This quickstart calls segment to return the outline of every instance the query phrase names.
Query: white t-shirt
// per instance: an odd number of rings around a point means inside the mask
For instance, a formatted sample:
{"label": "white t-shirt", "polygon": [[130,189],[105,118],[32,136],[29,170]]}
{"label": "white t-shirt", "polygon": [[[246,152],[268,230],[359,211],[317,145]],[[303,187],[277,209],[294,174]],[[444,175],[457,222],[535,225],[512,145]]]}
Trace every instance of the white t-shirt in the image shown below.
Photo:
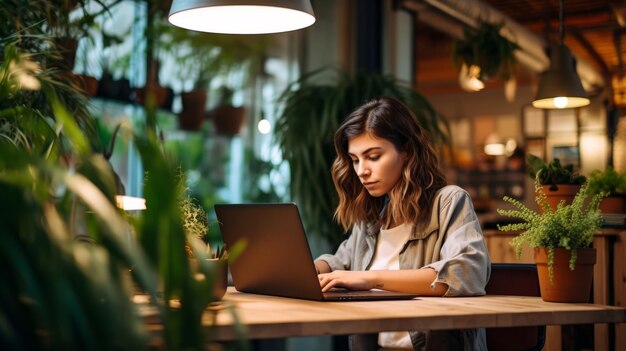
{"label": "white t-shirt", "polygon": [[[368,270],[399,270],[399,254],[411,233],[412,225],[407,223],[386,230],[381,228],[377,242],[372,264]],[[397,332],[380,332],[378,338],[378,345],[384,348],[409,349],[413,349],[410,337],[408,331],[399,331]]]}

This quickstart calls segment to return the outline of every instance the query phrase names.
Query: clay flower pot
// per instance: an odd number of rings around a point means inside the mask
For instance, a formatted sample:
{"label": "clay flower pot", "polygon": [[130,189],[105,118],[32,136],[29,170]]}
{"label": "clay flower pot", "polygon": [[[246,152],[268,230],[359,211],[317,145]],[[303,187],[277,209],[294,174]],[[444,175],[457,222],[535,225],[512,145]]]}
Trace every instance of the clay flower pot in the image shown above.
{"label": "clay flower pot", "polygon": [[575,197],[581,186],[582,185],[560,184],[554,185],[543,185],[542,190],[546,195],[546,200],[552,209],[556,209],[558,203],[562,200],[564,200],[566,205],[568,205],[572,203]]}
{"label": "clay flower pot", "polygon": [[626,195],[612,195],[603,199],[599,206],[602,213],[622,213],[620,214],[626,213]]}
{"label": "clay flower pot", "polygon": [[216,132],[221,135],[232,136],[239,134],[245,120],[246,114],[246,107],[236,107],[228,105],[222,105],[215,108],[212,112],[212,117]]}
{"label": "clay flower pot", "polygon": [[207,94],[205,90],[193,90],[195,91],[181,93],[182,105],[182,111],[178,114],[179,122],[179,129],[185,130],[196,131],[200,129],[205,119],[205,107],[207,99]]}
{"label": "clay flower pot", "polygon": [[79,85],[83,90],[87,96],[96,96],[98,88],[98,84],[99,84],[98,80],[94,77],[86,75],[77,75],[76,80]]}
{"label": "clay flower pot", "polygon": [[576,249],[577,257],[574,270],[570,270],[569,266],[570,256],[570,251],[562,248],[554,248],[553,275],[553,280],[550,282],[548,267],[548,252],[546,248],[535,248],[534,253],[534,258],[537,266],[542,300],[550,302],[571,302],[588,303],[590,300],[590,296],[593,274],[593,268],[596,261],[596,248],[588,248]]}

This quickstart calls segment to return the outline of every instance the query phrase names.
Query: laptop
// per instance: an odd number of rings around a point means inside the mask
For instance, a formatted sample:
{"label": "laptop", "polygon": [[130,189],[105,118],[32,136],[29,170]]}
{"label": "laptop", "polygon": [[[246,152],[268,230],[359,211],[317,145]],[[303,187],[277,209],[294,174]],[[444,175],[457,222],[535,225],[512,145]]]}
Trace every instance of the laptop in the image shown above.
{"label": "laptop", "polygon": [[236,259],[229,263],[234,285],[237,290],[242,292],[321,301],[337,301],[411,299],[419,295],[378,290],[360,291],[336,289],[326,293],[322,293],[306,236],[296,203],[274,203],[272,204],[216,204],[215,209],[224,243],[230,248],[242,239],[247,242],[245,250]]}

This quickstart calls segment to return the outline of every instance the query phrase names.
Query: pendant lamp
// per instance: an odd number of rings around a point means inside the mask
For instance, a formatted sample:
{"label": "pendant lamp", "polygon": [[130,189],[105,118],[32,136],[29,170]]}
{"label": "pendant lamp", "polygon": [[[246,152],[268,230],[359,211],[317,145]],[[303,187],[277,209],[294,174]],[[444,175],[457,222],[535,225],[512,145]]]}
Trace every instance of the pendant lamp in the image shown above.
{"label": "pendant lamp", "polygon": [[560,43],[556,44],[551,44],[548,52],[550,59],[550,65],[547,71],[543,73],[537,94],[535,99],[532,103],[533,107],[544,109],[557,109],[581,107],[589,105],[590,101],[583,87],[579,76],[576,71],[576,62],[569,49],[563,42],[563,0],[560,3],[559,21]]}
{"label": "pendant lamp", "polygon": [[261,34],[291,31],[307,27],[313,24],[316,20],[309,0],[203,0],[173,0],[168,19],[171,24],[186,29],[204,32],[232,34]]}

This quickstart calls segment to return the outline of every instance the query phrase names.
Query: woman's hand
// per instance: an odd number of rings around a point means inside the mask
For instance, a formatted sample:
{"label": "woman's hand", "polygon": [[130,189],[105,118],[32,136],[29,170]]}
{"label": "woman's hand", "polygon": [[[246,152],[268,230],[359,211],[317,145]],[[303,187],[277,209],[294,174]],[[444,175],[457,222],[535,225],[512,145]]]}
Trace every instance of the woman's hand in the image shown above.
{"label": "woman's hand", "polygon": [[318,278],[323,292],[327,292],[332,288],[346,288],[352,290],[369,290],[376,287],[374,283],[374,271],[354,271],[336,270],[329,273],[318,274]]}
{"label": "woman's hand", "polygon": [[448,289],[448,285],[441,282],[433,283],[437,277],[436,272],[430,268],[425,268],[421,269],[395,270],[346,271],[344,270],[338,270],[328,273],[324,273],[317,275],[323,292],[327,292],[334,287],[338,287],[354,290],[369,290],[374,288],[394,291],[419,294],[425,296],[443,296]]}

